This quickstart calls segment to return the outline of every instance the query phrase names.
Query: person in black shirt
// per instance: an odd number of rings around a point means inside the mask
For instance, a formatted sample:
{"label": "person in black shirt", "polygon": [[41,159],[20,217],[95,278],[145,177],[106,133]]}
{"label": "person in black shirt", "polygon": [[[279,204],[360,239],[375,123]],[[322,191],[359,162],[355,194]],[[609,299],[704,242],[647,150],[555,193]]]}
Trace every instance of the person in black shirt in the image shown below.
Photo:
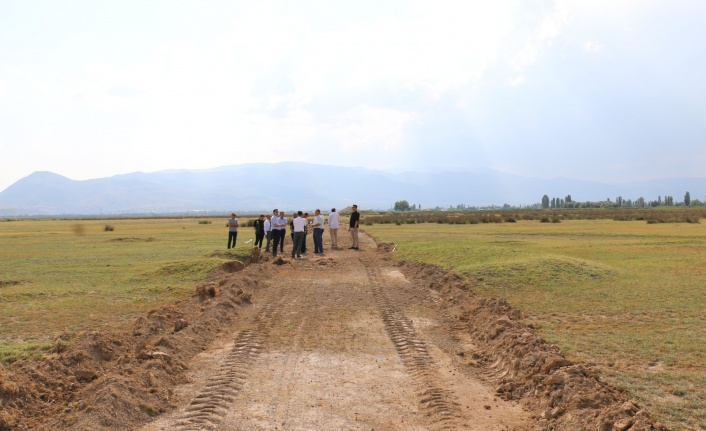
{"label": "person in black shirt", "polygon": [[258,219],[254,221],[253,226],[255,230],[255,241],[254,246],[257,247],[262,248],[262,244],[265,235],[264,224],[265,215],[260,215]]}
{"label": "person in black shirt", "polygon": [[352,246],[349,248],[352,249],[359,250],[359,243],[358,230],[359,226],[360,214],[357,210],[357,205],[354,204],[352,207],[352,213],[350,217],[349,226],[349,230],[351,234],[352,242]]}

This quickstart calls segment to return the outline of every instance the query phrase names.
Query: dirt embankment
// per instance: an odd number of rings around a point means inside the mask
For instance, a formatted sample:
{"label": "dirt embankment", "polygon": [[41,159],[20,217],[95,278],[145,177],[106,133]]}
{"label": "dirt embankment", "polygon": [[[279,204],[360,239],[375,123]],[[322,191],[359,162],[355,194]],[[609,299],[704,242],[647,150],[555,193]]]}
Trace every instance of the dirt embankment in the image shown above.
{"label": "dirt embankment", "polygon": [[68,337],[58,337],[51,355],[41,360],[18,361],[2,371],[0,379],[0,430],[128,429],[173,408],[174,387],[187,381],[186,371],[193,356],[207,348],[238,315],[238,309],[249,303],[252,292],[260,285],[257,274],[264,268],[254,265],[244,274],[220,274],[218,280],[198,287],[190,300],[158,308],[137,319],[128,331],[96,332],[79,334],[75,342],[69,343]]}
{"label": "dirt embankment", "polygon": [[[253,266],[219,269],[214,281],[197,287],[191,299],[156,309],[137,319],[129,330],[81,334],[74,344],[58,338],[52,355],[42,360],[19,361],[0,373],[0,430],[126,430],[161,423],[187,430],[192,425],[210,429],[240,429],[232,423],[248,423],[257,429],[371,429],[467,429],[467,423],[484,424],[484,429],[599,430],[666,430],[623,393],[605,383],[596,371],[568,361],[557,348],[543,341],[503,299],[489,300],[474,296],[469,282],[436,266],[390,260],[391,245],[376,246],[367,238],[362,251],[342,250],[300,260],[253,256]],[[291,417],[305,418],[310,422],[282,425]],[[527,418],[515,411],[512,402],[523,405]],[[409,420],[409,424],[392,423],[394,418]]]}
{"label": "dirt embankment", "polygon": [[532,327],[522,323],[520,311],[511,307],[504,299],[487,300],[473,295],[468,282],[459,276],[432,265],[409,262],[402,262],[398,265],[407,276],[446,296],[460,325],[473,339],[476,348],[464,354],[470,354],[470,360],[488,380],[497,383],[496,393],[505,400],[521,400],[533,409],[543,429],[554,430],[646,431],[651,430],[667,431],[665,427],[652,419],[647,411],[642,409],[623,392],[607,384],[596,370],[568,361],[559,349],[538,337]]}

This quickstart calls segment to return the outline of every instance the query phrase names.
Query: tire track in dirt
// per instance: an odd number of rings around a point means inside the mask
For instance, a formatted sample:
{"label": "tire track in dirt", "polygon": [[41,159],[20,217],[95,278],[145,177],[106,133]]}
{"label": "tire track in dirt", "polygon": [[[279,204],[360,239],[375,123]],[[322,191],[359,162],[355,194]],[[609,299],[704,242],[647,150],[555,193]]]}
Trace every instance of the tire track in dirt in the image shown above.
{"label": "tire track in dirt", "polygon": [[452,392],[444,387],[441,378],[435,370],[434,360],[429,353],[426,343],[418,337],[412,322],[405,316],[404,312],[391,301],[385,294],[385,285],[381,280],[380,269],[366,264],[366,269],[372,288],[374,300],[380,312],[386,331],[407,371],[412,378],[418,392],[420,408],[428,415],[432,429],[442,431],[464,429],[468,428],[463,418],[460,405]]}
{"label": "tire track in dirt", "polygon": [[248,372],[263,349],[263,345],[269,334],[273,318],[281,307],[281,302],[267,304],[253,320],[254,328],[246,329],[239,332],[232,348],[216,373],[207,382],[204,388],[190,403],[176,421],[176,431],[209,430],[216,429],[228,412],[229,407],[235,400],[237,395],[248,376]]}

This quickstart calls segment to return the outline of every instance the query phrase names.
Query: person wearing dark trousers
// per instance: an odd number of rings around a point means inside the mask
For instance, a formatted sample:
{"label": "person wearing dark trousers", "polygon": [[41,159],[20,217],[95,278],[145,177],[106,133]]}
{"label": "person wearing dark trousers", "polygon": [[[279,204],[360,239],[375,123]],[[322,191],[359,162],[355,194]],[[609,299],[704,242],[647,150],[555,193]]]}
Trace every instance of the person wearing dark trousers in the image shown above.
{"label": "person wearing dark trousers", "polygon": [[278,218],[273,220],[273,230],[272,234],[273,240],[273,248],[272,250],[273,256],[277,256],[277,252],[278,246],[283,253],[283,245],[285,237],[285,231],[287,223],[287,219],[284,216],[284,212],[280,210]]}
{"label": "person wearing dark trousers", "polygon": [[307,249],[307,247],[306,243],[309,231],[309,228],[308,213],[304,213],[303,216],[306,222],[304,230],[304,238],[303,238],[301,251],[302,253],[306,253]]}
{"label": "person wearing dark trousers", "polygon": [[359,226],[360,214],[357,209],[357,205],[353,204],[352,207],[352,211],[349,222],[349,230],[351,234],[352,244],[351,249],[359,250],[359,239],[358,232]]}
{"label": "person wearing dark trousers", "polygon": [[262,248],[262,245],[265,234],[265,216],[261,214],[258,219],[254,221],[253,226],[255,230],[255,241],[254,246],[257,247]]}
{"label": "person wearing dark trousers", "polygon": [[280,252],[284,253],[284,246],[286,235],[287,219],[285,215],[284,211],[280,211],[280,217],[282,221],[280,229]]}
{"label": "person wearing dark trousers", "polygon": [[314,253],[317,254],[323,254],[323,241],[324,221],[324,217],[321,213],[320,209],[315,209],[315,216],[312,225],[313,231]]}
{"label": "person wearing dark trousers", "polygon": [[295,218],[292,221],[292,228],[294,241],[291,256],[293,259],[296,255],[297,258],[301,258],[301,247],[303,242],[305,229],[307,222],[306,218],[302,217],[302,212],[298,211]]}
{"label": "person wearing dark trousers", "polygon": [[229,232],[227,248],[230,249],[232,244],[233,249],[235,247],[237,238],[238,228],[239,224],[235,213],[231,213],[231,217],[228,221],[226,226],[229,228]]}
{"label": "person wearing dark trousers", "polygon": [[294,219],[297,218],[297,214],[296,212],[292,214],[292,220],[289,221],[290,233],[290,238],[293,244],[294,244]]}

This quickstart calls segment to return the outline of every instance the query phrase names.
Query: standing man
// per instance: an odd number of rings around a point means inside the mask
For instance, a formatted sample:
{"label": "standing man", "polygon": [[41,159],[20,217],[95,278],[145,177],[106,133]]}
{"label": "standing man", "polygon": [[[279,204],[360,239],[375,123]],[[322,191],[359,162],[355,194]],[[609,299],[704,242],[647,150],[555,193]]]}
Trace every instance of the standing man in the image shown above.
{"label": "standing man", "polygon": [[293,229],[294,241],[291,257],[294,258],[296,253],[296,258],[301,258],[301,248],[304,238],[304,234],[307,223],[307,219],[302,216],[302,211],[298,211],[296,214],[296,218],[292,220],[293,225]]}
{"label": "standing man", "polygon": [[306,253],[307,249],[307,247],[306,243],[309,230],[309,224],[308,213],[304,212],[303,216],[307,223],[305,225],[304,233],[304,237],[302,243],[301,251],[302,253]]}
{"label": "standing man", "polygon": [[261,250],[264,237],[265,236],[264,215],[261,214],[258,219],[254,221],[253,226],[255,230],[255,240],[254,247],[259,247]]}
{"label": "standing man", "polygon": [[359,250],[359,243],[358,230],[359,226],[360,214],[357,210],[357,205],[354,204],[352,207],[352,213],[350,217],[349,226],[349,230],[351,234],[352,242],[352,246],[349,248],[352,249]]}
{"label": "standing man", "polygon": [[236,218],[236,213],[232,213],[230,219],[228,219],[227,227],[229,228],[228,244],[227,247],[229,250],[231,247],[231,241],[232,243],[232,247],[235,248],[236,243],[239,224],[238,220]]}
{"label": "standing man", "polygon": [[281,222],[280,225],[280,233],[279,231],[281,241],[280,242],[280,252],[284,253],[283,252],[284,244],[286,236],[287,219],[285,215],[284,211],[280,211],[278,220]]}
{"label": "standing man", "polygon": [[337,234],[339,226],[339,216],[335,208],[332,208],[328,218],[329,228],[331,243],[331,248],[338,248],[337,238]]}
{"label": "standing man", "polygon": [[279,246],[281,251],[283,251],[283,246],[285,231],[287,220],[284,216],[284,212],[280,210],[278,218],[273,220],[273,230],[272,234],[273,240],[273,248],[272,250],[273,256],[277,256],[277,250]]}
{"label": "standing man", "polygon": [[270,252],[270,246],[272,238],[272,230],[271,215],[267,214],[265,222],[264,220],[264,226],[266,242],[265,252],[268,253]]}
{"label": "standing man", "polygon": [[313,230],[314,254],[323,254],[323,238],[324,222],[324,218],[321,214],[320,208],[315,210],[315,215],[312,226]]}

